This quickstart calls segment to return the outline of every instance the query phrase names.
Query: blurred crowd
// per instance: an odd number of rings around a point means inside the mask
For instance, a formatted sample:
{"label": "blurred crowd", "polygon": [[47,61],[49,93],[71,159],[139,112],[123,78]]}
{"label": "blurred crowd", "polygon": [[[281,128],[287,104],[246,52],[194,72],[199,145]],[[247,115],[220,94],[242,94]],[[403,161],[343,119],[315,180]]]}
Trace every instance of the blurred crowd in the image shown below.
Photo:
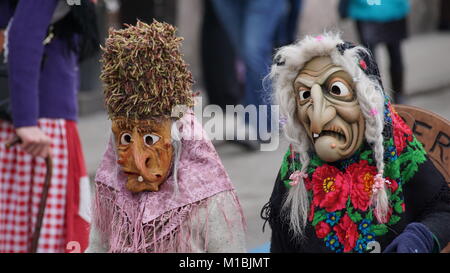
{"label": "blurred crowd", "polygon": [[[262,1],[246,0],[201,0],[203,15],[202,13],[200,35],[200,50],[202,87],[205,89],[209,104],[218,105],[224,109],[226,105],[247,105],[265,106],[269,108],[267,116],[259,117],[255,125],[248,120],[236,121],[238,128],[259,132],[260,120],[266,120],[270,132],[270,112],[271,96],[270,83],[265,80],[272,62],[273,53],[277,48],[294,42],[299,36],[298,26],[301,21],[303,0],[266,0]],[[359,41],[375,55],[377,46],[384,45],[387,49],[389,60],[389,75],[393,99],[397,103],[405,103],[404,80],[405,76],[402,43],[408,36],[407,18],[411,11],[411,4],[409,0],[376,1],[372,0],[337,0],[336,10],[340,18],[353,21],[356,27]],[[104,0],[113,19],[108,23],[117,28],[125,23],[134,24],[139,19],[149,23],[154,19],[177,25],[176,19],[179,2],[174,0],[163,1],[115,0]],[[450,7],[448,1],[440,1],[439,30],[449,30]],[[251,142],[235,141],[250,149],[255,149]],[[260,142],[264,140],[258,135]]]}

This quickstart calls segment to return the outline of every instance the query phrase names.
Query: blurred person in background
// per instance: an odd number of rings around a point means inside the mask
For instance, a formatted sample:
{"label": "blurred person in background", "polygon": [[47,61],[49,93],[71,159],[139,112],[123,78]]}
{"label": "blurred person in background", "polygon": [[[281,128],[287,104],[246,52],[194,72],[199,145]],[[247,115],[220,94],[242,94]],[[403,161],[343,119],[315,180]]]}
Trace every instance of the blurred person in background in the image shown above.
{"label": "blurred person in background", "polygon": [[203,80],[210,104],[218,105],[225,110],[226,105],[235,105],[239,103],[242,97],[239,80],[236,69],[237,62],[236,61],[237,57],[227,33],[219,20],[210,0],[203,0],[203,17],[201,33],[201,53]]}
{"label": "blurred person in background", "polygon": [[374,55],[376,46],[380,44],[385,44],[388,52],[390,63],[389,69],[393,94],[393,101],[400,104],[405,102],[404,95],[404,69],[401,45],[402,41],[407,37],[407,16],[410,11],[410,5],[408,0],[380,0],[376,1],[360,0],[341,0],[340,4],[341,17],[347,16],[355,20],[357,29],[361,43],[369,49]]}
{"label": "blurred person in background", "polygon": [[[244,106],[255,105],[256,107],[270,104],[269,97],[270,92],[266,91],[263,85],[263,79],[268,74],[271,61],[272,52],[275,45],[276,32],[282,19],[285,14],[287,6],[286,1],[268,0],[212,0],[213,6],[218,17],[230,39],[235,52],[245,65],[245,94],[243,100]],[[250,118],[246,119],[249,132],[253,132],[257,136],[259,141],[265,141],[267,137],[260,134],[259,129],[262,124],[266,122],[268,131],[270,131],[270,107],[268,107],[266,116],[264,112],[258,113],[258,122],[251,122]]]}
{"label": "blurred person in background", "polygon": [[[211,0],[203,0],[203,18],[201,28],[201,54],[202,74],[204,87],[208,97],[208,103],[219,106],[226,112],[226,105],[236,105],[240,103],[243,98],[245,81],[241,71],[243,66],[242,62],[238,57],[232,44],[229,36],[218,16],[217,12],[214,8]],[[256,147],[246,140],[237,140],[235,136],[237,130],[245,130],[245,124],[238,122],[238,126],[236,131],[234,129],[235,120],[234,113],[227,113],[224,118],[225,126],[224,136],[226,140],[251,150]]]}
{"label": "blurred person in background", "polygon": [[[214,104],[218,105],[224,109],[226,105],[235,105],[239,103],[242,97],[240,85],[243,79],[237,75],[238,63],[236,53],[231,42],[228,34],[219,19],[214,8],[211,0],[203,0],[203,12],[201,50],[202,54],[203,76],[210,104]],[[297,23],[302,1],[300,0],[287,0],[288,7],[281,19],[276,31],[274,38],[274,47],[282,46],[294,42],[297,32]]]}
{"label": "blurred person in background", "polygon": [[175,26],[176,16],[176,0],[120,0],[120,15],[121,25],[126,24],[131,24],[133,25],[137,23],[137,19],[144,22],[148,23],[152,23],[153,19],[169,23]]}
{"label": "blurred person in background", "polygon": [[440,13],[438,29],[442,31],[449,31],[450,29],[450,1],[446,0],[441,0],[440,3]]}
{"label": "blurred person in background", "polygon": [[285,12],[285,14],[282,19],[277,30],[275,44],[276,48],[290,44],[295,42],[297,36],[298,28],[298,22],[301,11],[302,5],[303,0],[287,0],[288,7]]}
{"label": "blurred person in background", "polygon": [[[94,1],[83,0],[78,4],[69,6],[67,1],[49,0],[5,0],[0,3],[0,27],[4,32],[3,54],[7,64],[12,120],[0,120],[0,158],[2,167],[0,173],[0,252],[28,252],[35,225],[46,169],[44,158],[50,155],[53,163],[53,170],[37,252],[83,251],[88,245],[90,199],[89,184],[77,128],[77,118],[78,62],[96,52],[98,44]],[[7,148],[4,144],[18,136],[21,140],[22,144]]]}

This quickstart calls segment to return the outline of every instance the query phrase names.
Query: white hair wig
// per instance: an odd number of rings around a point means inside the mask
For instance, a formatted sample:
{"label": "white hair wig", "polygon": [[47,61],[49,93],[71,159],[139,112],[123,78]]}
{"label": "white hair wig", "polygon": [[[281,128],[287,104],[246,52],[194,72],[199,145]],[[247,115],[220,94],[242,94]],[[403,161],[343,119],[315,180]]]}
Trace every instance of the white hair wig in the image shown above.
{"label": "white hair wig", "polygon": [[[325,33],[319,36],[307,36],[293,44],[280,48],[275,55],[274,61],[269,76],[272,81],[274,102],[279,105],[281,113],[286,119],[284,130],[285,136],[292,146],[295,152],[299,153],[302,167],[301,171],[306,172],[310,160],[309,153],[313,152],[313,146],[303,126],[297,118],[297,106],[295,98],[293,83],[299,72],[310,59],[319,56],[329,56],[334,64],[342,67],[353,79],[356,89],[356,96],[365,120],[365,138],[372,148],[378,172],[382,174],[384,169],[383,129],[384,125],[384,93],[379,76],[366,75],[360,67],[361,53],[370,56],[370,52],[365,48],[361,46],[350,47],[344,50],[338,50],[339,45],[345,44],[338,33]],[[306,189],[302,178],[297,186],[291,187],[283,205],[283,213],[290,222],[290,227],[296,237],[302,237],[307,221],[309,206]],[[381,222],[385,221],[389,207],[386,184],[384,188],[373,194],[371,205]]]}
{"label": "white hair wig", "polygon": [[178,178],[178,169],[182,148],[181,134],[178,128],[178,126],[176,126],[176,121],[173,121],[171,128],[171,130],[172,146],[174,150],[173,154],[172,173],[174,184],[173,183],[174,190],[173,192],[175,196],[178,195],[179,191]]}

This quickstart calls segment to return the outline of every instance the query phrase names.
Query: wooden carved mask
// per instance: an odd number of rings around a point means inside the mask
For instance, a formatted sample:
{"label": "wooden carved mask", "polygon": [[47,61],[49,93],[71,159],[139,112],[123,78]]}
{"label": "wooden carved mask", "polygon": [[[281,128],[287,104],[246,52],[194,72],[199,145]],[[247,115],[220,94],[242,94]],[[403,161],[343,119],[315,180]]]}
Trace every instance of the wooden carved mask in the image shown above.
{"label": "wooden carved mask", "polygon": [[172,145],[171,132],[172,119],[150,120],[139,120],[131,121],[124,118],[116,118],[112,120],[112,129],[115,139],[118,159],[117,163],[121,166],[122,170],[127,176],[126,188],[132,192],[153,191],[159,191],[160,185],[166,181],[171,169],[174,149]]}

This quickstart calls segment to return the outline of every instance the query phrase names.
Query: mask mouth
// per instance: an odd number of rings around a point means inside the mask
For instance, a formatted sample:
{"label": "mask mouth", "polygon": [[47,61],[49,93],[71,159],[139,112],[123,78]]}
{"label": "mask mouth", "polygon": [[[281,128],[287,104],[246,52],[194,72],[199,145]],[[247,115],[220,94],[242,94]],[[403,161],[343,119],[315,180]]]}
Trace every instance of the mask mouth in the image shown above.
{"label": "mask mouth", "polygon": [[123,171],[125,175],[126,174],[128,176],[137,176],[137,177],[142,175],[138,174],[140,173],[128,171]]}
{"label": "mask mouth", "polygon": [[[151,182],[144,178],[144,176],[139,173],[127,171],[124,171],[124,172],[127,176],[136,177],[136,180],[139,182]],[[157,179],[159,179],[163,176],[160,174],[151,174]]]}
{"label": "mask mouth", "polygon": [[344,132],[341,128],[337,127],[330,127],[323,130],[318,134],[314,133],[312,133],[312,138],[314,143],[315,143],[317,139],[323,136],[330,136],[337,139],[341,142],[345,143],[347,138]]}

